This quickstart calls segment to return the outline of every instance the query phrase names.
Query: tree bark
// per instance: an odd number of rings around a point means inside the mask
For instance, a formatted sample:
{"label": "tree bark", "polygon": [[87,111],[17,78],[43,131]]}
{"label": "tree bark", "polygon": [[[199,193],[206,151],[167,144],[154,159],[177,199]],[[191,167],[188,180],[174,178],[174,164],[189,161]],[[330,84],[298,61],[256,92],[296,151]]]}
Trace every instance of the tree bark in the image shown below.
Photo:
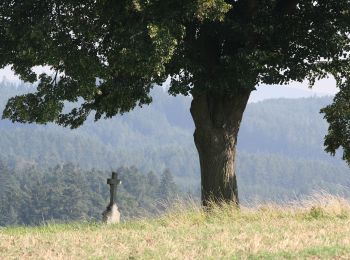
{"label": "tree bark", "polygon": [[191,113],[195,124],[194,141],[199,154],[201,173],[201,181],[202,203],[204,207],[210,206],[211,203],[232,202],[239,204],[236,175],[235,170],[235,162],[237,137],[242,117],[250,95],[251,90],[244,90],[234,94],[213,92],[208,91],[199,93],[193,93],[193,100],[191,104]]}

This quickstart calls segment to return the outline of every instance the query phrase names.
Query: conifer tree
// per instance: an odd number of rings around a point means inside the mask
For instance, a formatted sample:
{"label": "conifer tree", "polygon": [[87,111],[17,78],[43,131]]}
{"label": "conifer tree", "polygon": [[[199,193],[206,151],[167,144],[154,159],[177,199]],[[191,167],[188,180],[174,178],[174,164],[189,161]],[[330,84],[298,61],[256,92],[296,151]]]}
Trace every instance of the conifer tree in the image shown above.
{"label": "conifer tree", "polygon": [[0,162],[0,219],[0,226],[15,225],[18,221],[18,217],[17,213],[14,208],[18,208],[19,206],[20,191],[18,183],[15,180],[12,174],[5,164],[1,160]]}
{"label": "conifer tree", "polygon": [[177,190],[175,182],[171,173],[167,168],[162,174],[161,177],[158,192],[158,197],[161,201],[170,203],[176,198],[177,194]]}

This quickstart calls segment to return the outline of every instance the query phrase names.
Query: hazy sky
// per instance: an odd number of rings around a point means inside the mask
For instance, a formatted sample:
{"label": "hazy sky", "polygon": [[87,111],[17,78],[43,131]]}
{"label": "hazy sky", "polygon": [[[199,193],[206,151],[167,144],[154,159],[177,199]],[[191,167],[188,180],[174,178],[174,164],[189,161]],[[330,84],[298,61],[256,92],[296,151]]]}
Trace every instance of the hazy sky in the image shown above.
{"label": "hazy sky", "polygon": [[[329,78],[317,82],[315,86],[311,89],[308,88],[307,82],[301,83],[296,82],[283,87],[279,86],[258,86],[256,91],[253,92],[250,99],[250,102],[254,102],[264,100],[264,99],[285,97],[286,98],[295,98],[315,96],[321,96],[334,95],[337,91],[337,90],[334,78]],[[0,70],[0,82],[4,77],[8,80],[13,81],[20,81],[18,77],[11,71],[10,66]],[[37,68],[34,70],[38,73],[45,71],[48,71],[48,68]]]}

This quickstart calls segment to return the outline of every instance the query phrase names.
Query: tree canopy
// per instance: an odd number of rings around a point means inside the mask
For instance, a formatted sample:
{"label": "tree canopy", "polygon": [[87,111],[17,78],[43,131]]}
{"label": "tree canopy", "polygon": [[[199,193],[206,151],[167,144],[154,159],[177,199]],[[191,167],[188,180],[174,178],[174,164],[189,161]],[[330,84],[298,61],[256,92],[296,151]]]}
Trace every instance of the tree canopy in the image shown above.
{"label": "tree canopy", "polygon": [[[94,113],[96,120],[122,113],[151,102],[150,89],[156,84],[160,84],[170,77],[171,83],[169,92],[174,95],[210,91],[233,93],[254,89],[257,84],[286,84],[291,81],[309,80],[311,87],[316,80],[332,75],[336,78],[340,91],[335,100],[334,104],[323,110],[330,125],[330,130],[325,142],[328,151],[334,153],[337,148],[344,147],[344,158],[350,163],[349,102],[349,58],[350,1],[346,0],[197,0],[123,0],[119,1],[101,0],[66,1],[33,0],[21,1],[4,0],[0,4],[0,68],[11,64],[14,71],[25,81],[34,82],[38,77],[31,68],[38,65],[48,65],[55,71],[54,75],[41,74],[37,92],[11,98],[7,105],[3,116],[14,121],[43,123],[54,122],[66,126],[79,127],[90,113]],[[63,108],[67,102],[80,101],[78,106],[68,112]]]}

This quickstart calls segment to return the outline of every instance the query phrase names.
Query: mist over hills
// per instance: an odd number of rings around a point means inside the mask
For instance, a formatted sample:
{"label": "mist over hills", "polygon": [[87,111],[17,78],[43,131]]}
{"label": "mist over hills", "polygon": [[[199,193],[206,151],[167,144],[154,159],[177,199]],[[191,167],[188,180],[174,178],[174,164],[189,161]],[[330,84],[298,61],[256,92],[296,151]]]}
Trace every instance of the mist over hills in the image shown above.
{"label": "mist over hills", "polygon": [[[66,162],[71,162],[85,169],[111,170],[124,166],[135,166],[145,172],[151,171],[158,172],[168,169],[172,172],[178,184],[185,190],[190,190],[198,194],[200,181],[198,156],[193,141],[193,124],[189,111],[191,99],[187,97],[171,97],[161,88],[155,88],[152,94],[154,102],[149,106],[137,109],[125,115],[97,122],[90,120],[82,127],[74,131],[50,124],[44,126],[13,124],[6,120],[0,120],[0,158],[16,168],[22,165],[34,165],[38,167],[47,167]],[[333,158],[324,152],[323,139],[327,129],[327,124],[319,113],[320,109],[331,102],[331,97],[315,98],[317,97],[294,99],[274,99],[249,104],[244,116],[238,142],[238,163],[237,168],[240,196],[243,201],[258,199],[280,201],[310,194],[314,190],[321,190],[348,195],[348,188],[350,177],[350,171],[339,157]],[[12,85],[4,81],[0,86],[0,108],[3,108],[8,98],[23,92],[31,91],[29,87]]]}

